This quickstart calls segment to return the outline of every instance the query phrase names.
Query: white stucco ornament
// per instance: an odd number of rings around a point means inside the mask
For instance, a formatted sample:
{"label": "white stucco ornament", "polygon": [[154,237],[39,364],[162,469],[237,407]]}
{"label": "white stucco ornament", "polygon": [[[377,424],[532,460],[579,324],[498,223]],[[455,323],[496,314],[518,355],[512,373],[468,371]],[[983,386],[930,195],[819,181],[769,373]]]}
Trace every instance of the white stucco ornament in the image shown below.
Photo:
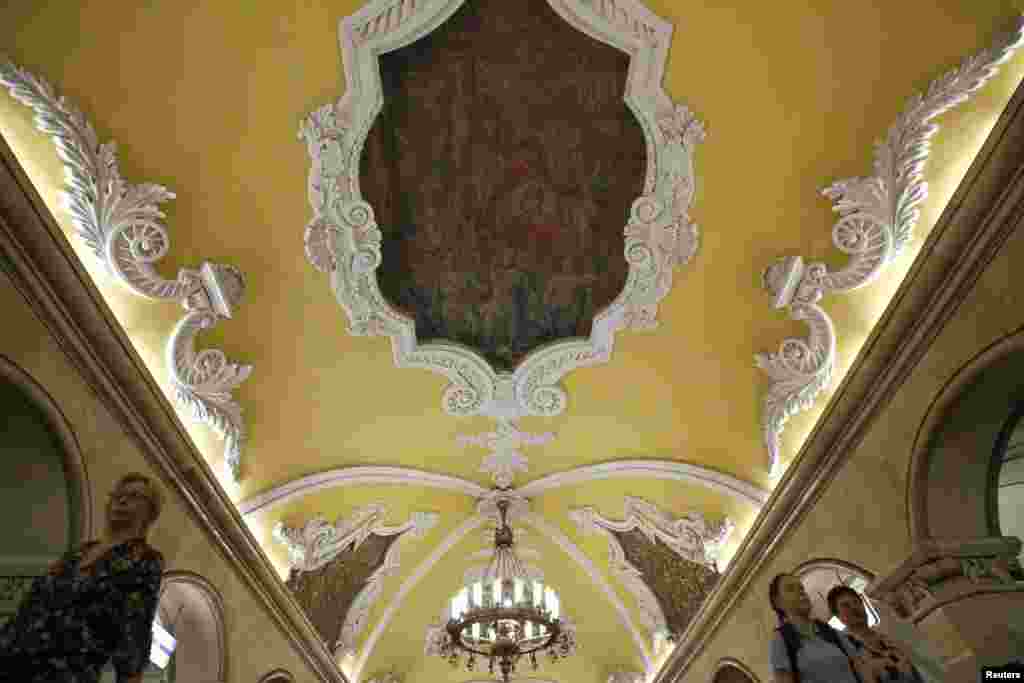
{"label": "white stucco ornament", "polygon": [[[381,232],[375,222],[373,209],[359,193],[359,161],[364,141],[383,104],[378,55],[406,46],[431,32],[453,14],[466,0],[370,0],[363,9],[341,21],[340,37],[347,90],[339,102],[321,107],[304,119],[299,132],[310,154],[309,198],[314,214],[303,235],[307,258],[315,268],[329,275],[332,290],[347,315],[351,334],[390,337],[396,366],[428,369],[445,376],[450,382],[441,399],[444,410],[454,416],[486,415],[510,424],[522,416],[554,416],[566,410],[567,396],[560,379],[577,368],[609,362],[616,332],[626,327],[649,328],[656,325],[658,305],[671,288],[673,269],[691,259],[698,245],[697,228],[688,214],[695,190],[693,154],[705,131],[687,107],[672,103],[661,84],[673,28],[636,0],[547,0],[552,8],[576,29],[631,56],[624,98],[640,122],[645,137],[647,162],[643,192],[634,202],[624,230],[628,278],[623,292],[594,319],[590,338],[556,342],[530,353],[512,373],[496,373],[480,353],[461,345],[439,342],[417,343],[414,321],[393,308],[380,293],[376,271],[381,262]],[[487,463],[488,470],[503,481],[525,466],[525,458],[507,453]]]}
{"label": "white stucco ornament", "polygon": [[656,597],[648,585],[641,571],[626,559],[625,551],[613,532],[627,532],[638,529],[652,543],[660,540],[681,558],[717,570],[718,557],[723,544],[735,529],[735,524],[727,518],[718,524],[709,523],[700,513],[692,512],[674,520],[656,506],[641,499],[627,496],[624,501],[625,518],[620,521],[611,520],[592,507],[574,509],[569,512],[570,518],[584,534],[601,533],[608,539],[611,567],[623,584],[633,595],[639,608],[641,623],[650,631],[653,642],[662,639],[669,631],[666,618]]}
{"label": "white stucco ornament", "polygon": [[477,445],[490,451],[481,464],[480,471],[491,474],[495,485],[501,488],[509,488],[513,483],[516,472],[526,472],[528,468],[528,457],[518,449],[523,446],[544,445],[554,438],[554,433],[532,434],[519,431],[514,424],[506,420],[499,420],[495,431],[473,436],[461,435],[456,438],[461,445]]}
{"label": "white stucco ornament", "polygon": [[34,109],[36,128],[52,137],[68,177],[63,197],[78,237],[86,244],[116,280],[135,295],[149,299],[176,302],[187,311],[173,331],[164,350],[173,396],[193,417],[216,430],[225,440],[225,458],[232,480],[241,480],[241,450],[246,434],[241,407],[231,393],[248,378],[253,366],[233,363],[219,350],[194,351],[197,334],[232,316],[246,290],[243,274],[232,266],[203,262],[198,269],[181,269],[174,280],[165,280],[153,268],[167,253],[171,242],[160,205],[176,196],[165,187],[153,183],[130,184],[120,174],[114,143],[100,144],[94,128],[79,109],[62,97],[44,80],[8,62],[0,61],[0,81],[15,100]]}
{"label": "white stucco ornament", "polygon": [[773,307],[787,310],[793,319],[805,322],[810,330],[809,337],[785,339],[777,352],[756,354],[755,361],[769,376],[769,386],[764,398],[761,424],[770,473],[778,475],[780,438],[785,422],[796,413],[806,410],[832,379],[836,360],[836,335],[832,320],[819,303],[825,293],[853,291],[871,283],[913,238],[913,229],[920,215],[919,205],[928,195],[923,172],[930,153],[930,141],[939,128],[933,119],[965,101],[988,81],[1024,40],[1024,21],[1018,17],[1014,30],[999,39],[994,46],[966,59],[960,66],[931,83],[924,94],[914,96],[883,138],[875,144],[873,175],[838,180],[822,190],[839,216],[832,229],[833,244],[850,258],[840,270],[830,270],[825,263],[805,263],[800,256],[783,257],[767,268],[763,275],[763,287],[771,294]]}
{"label": "white stucco ornament", "polygon": [[403,544],[422,537],[437,524],[440,515],[430,512],[414,512],[406,523],[392,526],[385,523],[388,512],[387,506],[382,503],[373,503],[356,509],[348,518],[340,518],[332,525],[322,517],[314,517],[300,529],[294,529],[279,521],[272,530],[273,538],[287,547],[292,568],[298,571],[313,571],[325,565],[346,550],[357,548],[371,534],[379,536],[401,536],[389,548],[381,565],[371,575],[349,609],[334,651],[338,657],[356,653],[358,638],[365,627],[370,611],[382,594],[384,579],[400,568],[400,554]]}

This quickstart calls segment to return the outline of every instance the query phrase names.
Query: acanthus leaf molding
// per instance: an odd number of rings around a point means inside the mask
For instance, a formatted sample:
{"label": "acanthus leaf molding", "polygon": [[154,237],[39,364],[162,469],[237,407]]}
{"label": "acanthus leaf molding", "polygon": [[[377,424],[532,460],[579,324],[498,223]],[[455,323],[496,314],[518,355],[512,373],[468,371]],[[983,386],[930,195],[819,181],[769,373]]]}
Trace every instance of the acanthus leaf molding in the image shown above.
{"label": "acanthus leaf molding", "polygon": [[230,266],[203,262],[198,270],[182,268],[174,281],[162,278],[152,266],[168,253],[170,240],[160,205],[176,196],[166,188],[154,183],[129,184],[120,175],[114,142],[100,144],[95,130],[82,112],[65,98],[57,96],[50,83],[9,62],[0,62],[0,83],[7,87],[13,99],[33,109],[36,128],[53,139],[68,178],[63,197],[77,234],[103,264],[108,272],[132,293],[146,299],[178,302],[187,312],[173,330],[164,351],[174,398],[198,420],[215,429],[225,441],[225,459],[232,479],[237,482],[241,475],[241,449],[246,433],[241,408],[231,393],[250,375],[253,366],[230,363],[220,350],[194,351],[195,335],[230,317],[245,293],[245,279],[239,270]]}
{"label": "acanthus leaf molding", "polygon": [[289,553],[291,566],[294,570],[307,572],[319,569],[348,549],[356,549],[371,534],[378,536],[399,536],[398,540],[390,546],[381,565],[371,574],[366,584],[356,596],[345,617],[338,640],[334,647],[335,655],[342,656],[356,653],[358,637],[365,627],[371,610],[382,594],[384,580],[399,569],[401,548],[404,543],[424,537],[438,522],[439,514],[431,512],[414,512],[406,523],[393,526],[386,524],[388,507],[380,502],[359,507],[347,518],[340,518],[333,524],[319,516],[310,520],[299,530],[278,522],[272,530],[273,538],[285,545]]}
{"label": "acanthus leaf molding", "polygon": [[780,258],[763,272],[763,286],[772,296],[774,308],[785,308],[793,319],[805,322],[811,330],[806,339],[787,338],[777,352],[756,354],[755,361],[769,376],[769,387],[764,396],[761,425],[771,473],[779,474],[780,437],[787,419],[807,409],[831,382],[836,360],[836,336],[833,321],[818,303],[827,292],[850,292],[872,283],[911,239],[920,214],[919,206],[929,193],[923,174],[930,150],[930,141],[939,128],[934,119],[967,99],[997,73],[999,65],[1007,60],[1024,40],[1024,18],[1018,16],[1014,30],[999,39],[995,45],[966,59],[957,67],[931,83],[924,95],[914,96],[874,149],[874,175],[837,180],[822,190],[839,216],[832,230],[833,244],[850,258],[846,266],[833,272],[823,262],[806,265],[799,255]]}
{"label": "acanthus leaf molding", "polygon": [[614,532],[623,533],[638,530],[652,543],[660,540],[682,559],[706,566],[717,571],[718,557],[723,544],[735,529],[735,525],[728,517],[718,524],[709,523],[700,513],[692,512],[674,520],[656,506],[639,498],[626,496],[624,504],[625,517],[622,521],[611,520],[591,506],[570,510],[569,517],[584,534],[601,533],[608,539],[611,568],[636,600],[640,611],[641,622],[651,633],[655,642],[661,642],[669,632],[669,626],[657,598],[647,583],[641,571],[626,559],[625,551]]}
{"label": "acanthus leaf molding", "polygon": [[[688,214],[695,190],[693,154],[705,131],[688,108],[673,103],[661,84],[673,27],[636,0],[594,3],[587,0],[547,0],[553,9],[574,28],[631,55],[625,97],[643,129],[648,160],[642,196],[634,200],[625,232],[624,256],[630,267],[624,291],[594,319],[590,338],[556,341],[529,354],[512,373],[497,373],[479,353],[462,345],[439,342],[417,344],[414,321],[393,308],[380,293],[376,271],[381,262],[381,235],[372,209],[359,194],[359,155],[383,100],[377,55],[406,46],[437,28],[466,0],[373,0],[341,22],[340,37],[347,90],[339,102],[318,108],[303,120],[298,136],[305,141],[311,160],[307,194],[314,214],[304,232],[306,256],[314,268],[329,275],[332,290],[347,316],[351,334],[389,336],[396,366],[423,368],[444,375],[450,383],[442,397],[443,410],[454,416],[485,415],[509,424],[523,416],[553,416],[565,411],[568,398],[560,379],[577,368],[609,362],[617,330],[655,327],[658,305],[671,288],[673,268],[690,261],[698,246],[697,227]],[[493,463],[492,471],[504,481],[525,462]]]}

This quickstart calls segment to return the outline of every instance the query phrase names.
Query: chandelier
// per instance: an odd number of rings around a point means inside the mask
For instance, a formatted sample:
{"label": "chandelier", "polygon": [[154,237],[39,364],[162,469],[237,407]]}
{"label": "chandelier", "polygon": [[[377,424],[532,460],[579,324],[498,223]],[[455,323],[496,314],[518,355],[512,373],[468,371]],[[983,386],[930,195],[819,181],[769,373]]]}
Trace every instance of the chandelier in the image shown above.
{"label": "chandelier", "polygon": [[495,552],[484,573],[482,591],[468,590],[466,608],[447,622],[436,652],[454,666],[458,666],[464,656],[467,671],[474,671],[478,662],[487,661],[492,676],[498,670],[503,681],[507,683],[525,657],[536,671],[538,667],[537,655],[546,653],[552,663],[573,653],[576,647],[574,628],[553,614],[541,597],[534,595],[528,573],[514,551],[514,534],[507,520],[508,500],[498,500],[497,505],[501,519],[494,536]]}

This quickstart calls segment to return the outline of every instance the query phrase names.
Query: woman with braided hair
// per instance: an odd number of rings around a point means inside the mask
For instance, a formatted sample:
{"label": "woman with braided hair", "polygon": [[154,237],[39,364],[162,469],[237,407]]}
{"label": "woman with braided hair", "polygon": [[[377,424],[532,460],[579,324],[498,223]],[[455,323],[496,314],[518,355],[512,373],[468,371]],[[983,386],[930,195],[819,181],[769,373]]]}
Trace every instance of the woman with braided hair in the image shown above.
{"label": "woman with braided hair", "polygon": [[840,633],[827,624],[811,618],[812,604],[799,578],[790,574],[779,574],[771,582],[769,592],[770,604],[781,622],[770,643],[769,658],[775,683],[863,683],[851,658],[854,652],[852,644]]}

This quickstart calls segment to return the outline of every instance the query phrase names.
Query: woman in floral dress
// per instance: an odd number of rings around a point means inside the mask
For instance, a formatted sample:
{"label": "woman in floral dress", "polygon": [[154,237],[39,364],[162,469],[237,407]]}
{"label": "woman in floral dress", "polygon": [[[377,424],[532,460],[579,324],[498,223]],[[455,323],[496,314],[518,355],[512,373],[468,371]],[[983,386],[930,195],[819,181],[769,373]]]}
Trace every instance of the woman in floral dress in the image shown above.
{"label": "woman in floral dress", "polygon": [[146,543],[146,535],[159,515],[162,505],[161,493],[147,476],[129,473],[118,482],[106,505],[106,531],[104,537],[69,552],[33,583],[15,616],[0,629],[0,683],[97,683],[107,662],[112,662],[119,683],[142,683],[142,673],[149,660],[152,632],[164,562],[162,555]]}

